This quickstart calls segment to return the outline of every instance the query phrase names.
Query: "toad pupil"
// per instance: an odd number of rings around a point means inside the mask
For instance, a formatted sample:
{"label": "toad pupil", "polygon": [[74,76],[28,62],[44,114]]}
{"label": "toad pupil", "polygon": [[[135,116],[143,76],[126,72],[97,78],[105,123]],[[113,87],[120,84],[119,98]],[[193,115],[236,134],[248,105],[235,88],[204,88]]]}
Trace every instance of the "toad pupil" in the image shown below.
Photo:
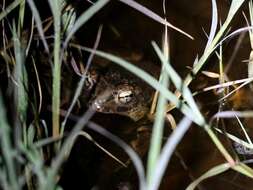
{"label": "toad pupil", "polygon": [[118,94],[118,101],[121,103],[125,103],[123,104],[128,103],[131,101],[131,100],[133,96],[133,95],[132,91],[128,90],[129,91],[120,91]]}

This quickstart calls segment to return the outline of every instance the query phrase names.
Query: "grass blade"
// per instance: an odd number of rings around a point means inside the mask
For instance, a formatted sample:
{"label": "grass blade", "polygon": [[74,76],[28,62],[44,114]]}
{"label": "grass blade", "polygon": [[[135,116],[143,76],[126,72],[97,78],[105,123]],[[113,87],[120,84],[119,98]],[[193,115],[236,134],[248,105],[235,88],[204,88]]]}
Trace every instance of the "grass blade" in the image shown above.
{"label": "grass blade", "polygon": [[[74,96],[72,102],[71,100],[71,104],[68,109],[65,117],[62,123],[61,128],[61,132],[62,130],[61,135],[64,131],[64,129],[68,118],[70,114],[80,95],[82,91],[83,86],[87,77],[87,72],[91,64],[92,60],[94,56],[94,53],[91,53],[87,62],[86,66],[85,71],[82,75],[82,77],[78,84],[77,88],[76,88]],[[97,37],[93,47],[93,50],[96,50],[99,44],[102,31],[102,25],[98,30]]]}
{"label": "grass blade", "polygon": [[177,31],[191,39],[195,39],[193,37],[182,30],[176,27],[168,22],[158,15],[153,12],[147,8],[140,4],[135,1],[131,0],[118,0],[137,10],[147,16],[158,22],[167,26]]}
{"label": "grass blade", "polygon": [[23,2],[26,0],[16,0],[13,2],[0,13],[0,21],[4,18],[13,10]]}
{"label": "grass blade", "polygon": [[189,89],[183,82],[179,75],[177,73],[173,68],[169,62],[162,53],[161,51],[155,42],[152,42],[152,44],[165,69],[169,75],[171,79],[178,91],[180,91],[182,95],[185,99],[188,104],[192,110],[196,115],[196,117],[194,121],[200,125],[201,126],[203,126],[205,124],[205,120],[201,113],[200,112],[193,98],[192,94]]}
{"label": "grass blade", "polygon": [[223,144],[222,144],[218,138],[214,133],[209,125],[206,124],[204,127],[205,127],[205,130],[213,142],[221,153],[231,166],[235,165],[235,162],[233,158],[232,157],[225,148]]}
{"label": "grass blade", "polygon": [[153,174],[152,183],[148,183],[151,185],[147,188],[150,190],[155,190],[159,189],[159,185],[161,181],[171,157],[177,145],[183,137],[183,136],[187,131],[189,128],[191,124],[191,122],[189,119],[185,118],[184,118],[173,132],[165,144],[162,151]]}
{"label": "grass blade", "polygon": [[208,39],[208,41],[205,49],[204,52],[208,51],[207,50],[210,46],[215,36],[216,28],[217,30],[218,18],[217,7],[216,0],[212,0],[212,20],[210,32]]}
{"label": "grass blade", "polygon": [[69,41],[73,36],[78,29],[84,24],[97,12],[107,4],[110,0],[99,0],[80,16],[76,21],[74,25],[67,35],[67,36],[63,44],[64,49],[67,45]]}
{"label": "grass blade", "polygon": [[251,168],[243,163],[240,163],[231,168],[234,170],[242,174],[251,178],[253,178],[253,172],[252,168]]}
{"label": "grass blade", "polygon": [[146,181],[144,176],[144,170],[141,159],[139,157],[132,148],[128,145],[122,140],[118,137],[114,135],[108,131],[101,127],[95,123],[90,121],[89,123],[88,121],[88,127],[92,130],[97,132],[102,135],[106,137],[117,144],[118,145],[125,150],[125,151],[129,156],[133,162],[133,166],[134,165],[138,175],[139,179],[139,189],[142,190],[146,190]]}
{"label": "grass blade", "polygon": [[[234,16],[245,0],[233,0],[231,4],[229,12],[227,17],[224,23],[221,27],[219,31],[216,35],[209,47],[206,50],[202,56],[199,60],[199,62],[194,66],[192,71],[194,75],[195,73],[196,75],[206,62],[210,55],[213,53],[214,49],[213,49],[221,38],[231,22]],[[193,79],[192,74],[190,74],[186,76],[185,83],[187,85],[189,85]]]}
{"label": "grass blade", "polygon": [[61,0],[53,0],[55,1],[48,0],[51,10],[53,14],[54,22],[54,63],[52,75],[53,76],[52,93],[52,134],[55,138],[59,136],[60,128],[60,96],[61,76],[61,66],[60,55],[61,35]]}
{"label": "grass blade", "polygon": [[[147,182],[149,186],[152,183],[153,175],[155,169],[157,164],[157,160],[159,156],[161,148],[162,142],[163,133],[163,129],[165,117],[165,113],[167,105],[167,101],[166,97],[163,96],[163,94],[159,93],[158,101],[156,111],[155,119],[154,123],[153,128],[150,145],[148,156],[147,173]],[[161,75],[161,83],[166,89],[167,87],[169,82],[169,78],[167,73],[163,68]]]}
{"label": "grass blade", "polygon": [[227,163],[223,164],[221,164],[212,168],[205,173],[189,185],[186,189],[187,190],[194,190],[200,182],[201,182],[206,179],[222,173],[226,171],[230,168],[230,165]]}
{"label": "grass blade", "polygon": [[6,166],[6,171],[10,188],[14,190],[18,190],[19,189],[15,165],[14,161],[12,145],[11,146],[10,127],[6,119],[7,117],[5,111],[5,106],[3,103],[2,95],[0,91],[0,108],[1,106],[0,113],[0,143],[2,155],[3,160],[4,159]]}
{"label": "grass blade", "polygon": [[226,136],[227,137],[238,144],[242,145],[244,147],[251,149],[253,149],[253,145],[245,141],[244,141],[241,139],[227,132],[224,132],[217,128],[214,128],[215,130],[222,134],[225,134]]}
{"label": "grass blade", "polygon": [[25,67],[25,52],[21,45],[20,39],[18,37],[14,26],[13,35],[14,50],[16,63],[14,71],[14,78],[17,83],[17,86],[14,87],[15,96],[17,108],[17,113],[21,122],[25,122],[26,120],[26,115],[28,104],[28,96],[27,92],[28,88],[28,84],[27,73]]}
{"label": "grass blade", "polygon": [[36,24],[38,32],[39,32],[40,38],[41,39],[43,44],[46,51],[49,52],[49,50],[47,42],[46,42],[44,34],[42,25],[42,21],[41,21],[39,13],[37,8],[33,0],[27,0],[28,3],[33,14]]}

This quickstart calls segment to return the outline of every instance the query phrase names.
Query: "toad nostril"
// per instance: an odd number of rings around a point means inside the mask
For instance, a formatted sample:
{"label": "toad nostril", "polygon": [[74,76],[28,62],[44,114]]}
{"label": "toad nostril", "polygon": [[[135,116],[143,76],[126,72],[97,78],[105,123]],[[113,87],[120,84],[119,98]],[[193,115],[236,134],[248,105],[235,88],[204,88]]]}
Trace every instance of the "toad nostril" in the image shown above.
{"label": "toad nostril", "polygon": [[97,100],[97,99],[93,101],[92,101],[89,106],[94,110],[96,111],[100,111],[102,107],[102,103],[101,100]]}

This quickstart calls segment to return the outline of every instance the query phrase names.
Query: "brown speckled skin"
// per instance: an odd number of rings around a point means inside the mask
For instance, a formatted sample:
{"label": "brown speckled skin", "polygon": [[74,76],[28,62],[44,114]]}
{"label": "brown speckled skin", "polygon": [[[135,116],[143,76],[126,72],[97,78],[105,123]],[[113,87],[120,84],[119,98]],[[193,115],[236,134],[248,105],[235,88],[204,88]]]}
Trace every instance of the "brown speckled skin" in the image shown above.
{"label": "brown speckled skin", "polygon": [[[152,88],[150,87],[142,81],[138,77],[131,74],[127,71],[119,67],[110,67],[110,69],[104,74],[106,75],[101,76],[96,86],[95,92],[90,102],[91,105],[96,99],[100,95],[107,90],[109,90],[109,97],[105,100],[99,100],[104,103],[99,104],[99,108],[95,108],[97,112],[106,113],[111,113],[126,116],[130,118],[135,121],[137,121],[144,117],[144,116],[148,111],[152,96]],[[123,103],[117,100],[117,96],[120,91],[132,91],[132,96],[130,102]]]}

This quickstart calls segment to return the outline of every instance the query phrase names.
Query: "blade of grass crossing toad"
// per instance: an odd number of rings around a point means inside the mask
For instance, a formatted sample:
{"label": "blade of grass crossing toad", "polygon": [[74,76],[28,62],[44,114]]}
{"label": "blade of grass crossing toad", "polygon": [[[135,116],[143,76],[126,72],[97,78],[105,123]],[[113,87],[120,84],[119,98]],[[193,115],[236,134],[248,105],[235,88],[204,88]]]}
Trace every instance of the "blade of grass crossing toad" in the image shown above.
{"label": "blade of grass crossing toad", "polygon": [[155,42],[152,42],[152,44],[163,65],[163,66],[169,75],[169,76],[177,89],[178,90],[181,92],[184,98],[193,111],[196,115],[196,117],[194,121],[196,121],[196,123],[200,123],[202,126],[205,122],[204,117],[203,117],[198,108],[192,96],[192,94],[187,86],[185,85],[180,77],[173,68],[162,53],[161,51]]}
{"label": "blade of grass crossing toad", "polygon": [[230,165],[227,163],[223,164],[221,164],[214,167],[209,170],[197,179],[190,184],[186,189],[187,190],[193,190],[197,187],[199,183],[206,179],[222,173],[226,171],[230,168]]}
{"label": "blade of grass crossing toad", "polygon": [[[109,60],[119,65],[128,70],[143,80],[156,90],[163,94],[166,98],[166,99],[174,104],[188,117],[195,122],[200,125],[202,124],[200,121],[196,120],[196,116],[194,112],[190,109],[188,105],[187,105],[176,97],[174,94],[162,85],[156,79],[146,72],[121,58],[108,53],[103,52],[98,50],[94,52],[92,49],[78,46],[79,48],[89,52],[93,52],[97,55],[104,58]],[[70,46],[75,47],[77,47],[77,46],[73,45]]]}
{"label": "blade of grass crossing toad", "polygon": [[[87,72],[92,62],[93,56],[94,58],[94,53],[91,53],[89,56],[85,69],[85,71],[82,75],[82,77],[78,83],[78,85],[75,91],[74,96],[69,107],[65,117],[62,123],[61,128],[61,134],[63,134],[65,126],[65,125],[70,114],[80,95],[82,91],[84,83],[87,78]],[[97,35],[93,48],[93,50],[96,50],[99,44],[101,36],[102,30],[102,26],[100,26],[98,30]]]}
{"label": "blade of grass crossing toad", "polygon": [[157,163],[158,163],[155,169],[153,174],[152,183],[149,183],[149,187],[148,190],[155,190],[159,189],[159,184],[161,183],[162,179],[163,176],[166,170],[168,164],[176,148],[176,147],[183,137],[189,128],[192,122],[192,121],[185,117],[181,121],[170,136],[164,146],[160,155],[159,159]]}
{"label": "blade of grass crossing toad", "polygon": [[[157,165],[157,160],[160,154],[162,144],[163,134],[163,129],[165,117],[165,113],[167,105],[167,101],[166,97],[163,96],[163,94],[159,93],[158,101],[156,110],[155,119],[153,127],[150,145],[148,156],[147,175],[147,181],[148,185],[151,185],[153,181],[154,176],[154,172]],[[162,69],[160,77],[161,84],[166,88],[168,88],[169,78],[168,73],[164,70],[163,66]],[[169,58],[169,51],[167,31],[167,27],[165,25],[164,45],[164,52],[166,55],[166,60],[170,59]]]}

